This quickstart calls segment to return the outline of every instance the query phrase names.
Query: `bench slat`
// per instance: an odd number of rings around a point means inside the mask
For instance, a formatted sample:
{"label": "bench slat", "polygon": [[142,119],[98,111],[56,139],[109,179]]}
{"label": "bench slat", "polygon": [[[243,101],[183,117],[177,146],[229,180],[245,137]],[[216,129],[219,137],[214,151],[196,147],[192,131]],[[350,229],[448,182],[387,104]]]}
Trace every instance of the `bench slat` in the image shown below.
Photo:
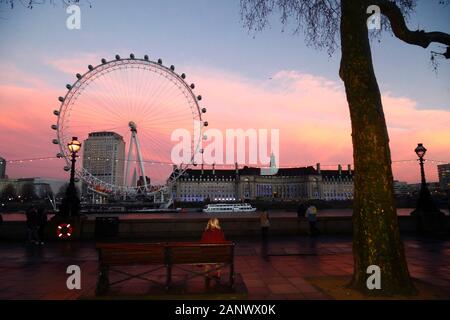
{"label": "bench slat", "polygon": [[185,264],[218,263],[231,263],[233,260],[233,249],[234,245],[232,242],[228,242],[217,244],[208,244],[196,242],[174,242],[172,243],[114,243],[98,244],[99,258],[102,264],[114,266],[127,265],[167,264]]}

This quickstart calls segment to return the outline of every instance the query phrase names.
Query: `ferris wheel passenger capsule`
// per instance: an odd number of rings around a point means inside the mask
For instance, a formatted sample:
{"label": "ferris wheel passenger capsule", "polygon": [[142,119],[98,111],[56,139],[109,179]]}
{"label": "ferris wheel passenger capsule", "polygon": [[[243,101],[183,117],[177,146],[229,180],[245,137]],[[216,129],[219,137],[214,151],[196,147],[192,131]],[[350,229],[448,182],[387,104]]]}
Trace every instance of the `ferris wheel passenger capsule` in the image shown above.
{"label": "ferris wheel passenger capsule", "polygon": [[65,166],[63,167],[64,171],[70,171],[70,168],[67,166]]}
{"label": "ferris wheel passenger capsule", "polygon": [[91,71],[95,68],[91,65],[88,65],[88,69]]}
{"label": "ferris wheel passenger capsule", "polygon": [[149,60],[149,56],[148,55],[144,55],[144,60],[148,61]]}
{"label": "ferris wheel passenger capsule", "polygon": [[70,84],[67,84],[66,87],[69,91],[72,87]]}
{"label": "ferris wheel passenger capsule", "polygon": [[59,116],[59,114],[60,114],[58,110],[54,110],[53,113],[54,115]]}
{"label": "ferris wheel passenger capsule", "polygon": [[205,108],[203,108],[201,109],[202,113],[206,113],[207,109]]}
{"label": "ferris wheel passenger capsule", "polygon": [[195,88],[195,84],[193,82],[190,86],[191,89],[194,89]]}
{"label": "ferris wheel passenger capsule", "polygon": [[162,64],[162,59],[158,59],[158,64]]}
{"label": "ferris wheel passenger capsule", "polygon": [[58,96],[58,100],[61,102],[64,102],[64,98],[60,96],[59,98]]}
{"label": "ferris wheel passenger capsule", "polygon": [[52,142],[54,144],[59,144],[59,140],[57,139],[53,139]]}
{"label": "ferris wheel passenger capsule", "polygon": [[106,62],[107,62],[105,58],[102,58],[101,60],[102,64],[106,64]]}
{"label": "ferris wheel passenger capsule", "polygon": [[116,60],[120,60],[120,57],[117,53],[116,56]]}
{"label": "ferris wheel passenger capsule", "polygon": [[185,79],[186,77],[185,73],[182,73],[181,76],[182,79]]}
{"label": "ferris wheel passenger capsule", "polygon": [[58,126],[54,124],[52,126],[51,124],[51,129],[56,130],[58,129]]}
{"label": "ferris wheel passenger capsule", "polygon": [[76,75],[77,79],[81,79],[82,77],[82,75],[78,73]]}
{"label": "ferris wheel passenger capsule", "polygon": [[206,128],[208,126],[208,122],[206,121],[203,123]]}
{"label": "ferris wheel passenger capsule", "polygon": [[198,95],[197,98],[198,101],[202,100],[202,96],[200,95]]}
{"label": "ferris wheel passenger capsule", "polygon": [[132,53],[131,52],[130,57],[131,59],[135,59],[135,55]]}
{"label": "ferris wheel passenger capsule", "polygon": [[63,154],[61,153],[57,153],[56,156],[58,158],[62,158],[63,156]]}
{"label": "ferris wheel passenger capsule", "polygon": [[175,66],[173,65],[171,65],[170,68],[173,72],[175,70]]}

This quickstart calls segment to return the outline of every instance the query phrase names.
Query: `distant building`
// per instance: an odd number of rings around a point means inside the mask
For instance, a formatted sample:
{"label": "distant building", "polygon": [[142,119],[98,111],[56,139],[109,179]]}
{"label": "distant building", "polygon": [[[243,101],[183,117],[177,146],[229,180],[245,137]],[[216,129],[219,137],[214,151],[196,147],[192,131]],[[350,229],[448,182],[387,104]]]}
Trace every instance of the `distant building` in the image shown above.
{"label": "distant building", "polygon": [[[439,182],[427,182],[427,186],[430,192],[433,193],[437,193],[441,191],[441,186]],[[413,184],[408,184],[409,189],[412,194],[416,194],[420,192],[421,187],[421,183],[417,183]]]}
{"label": "distant building", "polygon": [[41,198],[47,196],[50,192],[56,195],[62,186],[66,185],[68,181],[64,180],[41,177],[33,177],[29,178],[7,179],[0,179],[0,194],[6,186],[10,184],[14,186],[15,189],[18,196],[21,195],[21,191],[24,185],[31,184],[34,186],[34,190],[37,196]]}
{"label": "distant building", "polygon": [[406,197],[412,194],[411,186],[406,182],[405,182],[394,180],[394,192],[396,197]]}
{"label": "distant building", "polygon": [[[122,136],[114,132],[109,132],[104,131],[89,133],[88,139],[84,140],[83,145],[83,168],[95,177],[104,182],[117,185],[123,185],[124,183],[125,143]],[[84,187],[82,191],[86,191]]]}
{"label": "distant building", "polygon": [[320,166],[318,166],[319,172],[322,178],[321,185],[321,199],[326,200],[348,200],[353,199],[354,184],[353,179],[353,172],[350,165],[348,165],[347,170],[343,171],[341,165],[338,165],[338,170],[320,170]]}
{"label": "distant building", "polygon": [[6,160],[4,158],[0,157],[0,179],[5,179],[6,177]]}
{"label": "distant building", "polygon": [[176,202],[177,201],[187,202],[216,201],[237,201],[237,177],[234,170],[218,170],[214,169],[210,170],[187,169],[184,173],[176,182],[174,192]]}
{"label": "distant building", "polygon": [[450,164],[443,164],[437,166],[438,170],[438,174],[440,186],[442,191],[450,191]]}
{"label": "distant building", "polygon": [[282,168],[274,170],[246,167],[239,169],[236,164],[235,169],[217,169],[213,168],[208,170],[200,169],[188,169],[175,183],[173,190],[174,200],[179,201],[195,202],[204,201],[230,201],[253,200],[284,200],[282,201],[315,199],[330,200],[345,200],[353,198],[353,172],[350,167],[345,172],[340,165],[337,170],[320,170],[320,163],[316,168],[312,167]]}

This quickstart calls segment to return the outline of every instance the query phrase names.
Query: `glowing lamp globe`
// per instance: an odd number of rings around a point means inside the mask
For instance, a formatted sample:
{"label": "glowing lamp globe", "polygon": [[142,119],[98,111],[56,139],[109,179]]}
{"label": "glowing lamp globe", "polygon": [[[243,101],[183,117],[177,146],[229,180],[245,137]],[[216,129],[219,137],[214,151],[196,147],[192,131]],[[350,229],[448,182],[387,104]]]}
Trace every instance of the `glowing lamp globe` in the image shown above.
{"label": "glowing lamp globe", "polygon": [[77,137],[73,137],[72,139],[73,140],[68,143],[68,148],[71,153],[77,153],[80,149],[81,147],[81,143],[77,140]]}

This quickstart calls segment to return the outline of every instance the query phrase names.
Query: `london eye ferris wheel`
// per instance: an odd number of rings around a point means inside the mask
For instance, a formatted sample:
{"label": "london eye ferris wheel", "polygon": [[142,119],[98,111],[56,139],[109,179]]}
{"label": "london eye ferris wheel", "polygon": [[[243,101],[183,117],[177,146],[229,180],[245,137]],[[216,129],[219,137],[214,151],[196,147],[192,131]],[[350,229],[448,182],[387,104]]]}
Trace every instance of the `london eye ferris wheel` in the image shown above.
{"label": "london eye ferris wheel", "polygon": [[[96,66],[90,65],[85,73],[76,75],[76,82],[66,85],[67,91],[64,97],[59,97],[60,107],[53,112],[57,117],[57,122],[51,126],[56,132],[56,138],[52,141],[61,149],[57,156],[65,159],[67,167],[70,163],[70,154],[67,145],[74,136],[84,143],[80,153],[81,161],[77,161],[76,174],[90,190],[106,194],[132,196],[140,193],[147,195],[158,193],[179,178],[189,165],[193,165],[196,157],[201,151],[202,129],[208,125],[203,116],[207,109],[199,107],[200,95],[196,96],[193,91],[195,85],[186,83],[186,75],[176,73],[173,64],[169,67],[163,65],[162,60],[153,61],[146,55],[142,58],[138,58],[131,54],[126,59],[116,55],[114,60],[101,59],[101,63]],[[176,129],[185,129],[191,134],[189,160],[184,163],[176,163],[176,170],[170,156],[174,143],[170,136]]]}

